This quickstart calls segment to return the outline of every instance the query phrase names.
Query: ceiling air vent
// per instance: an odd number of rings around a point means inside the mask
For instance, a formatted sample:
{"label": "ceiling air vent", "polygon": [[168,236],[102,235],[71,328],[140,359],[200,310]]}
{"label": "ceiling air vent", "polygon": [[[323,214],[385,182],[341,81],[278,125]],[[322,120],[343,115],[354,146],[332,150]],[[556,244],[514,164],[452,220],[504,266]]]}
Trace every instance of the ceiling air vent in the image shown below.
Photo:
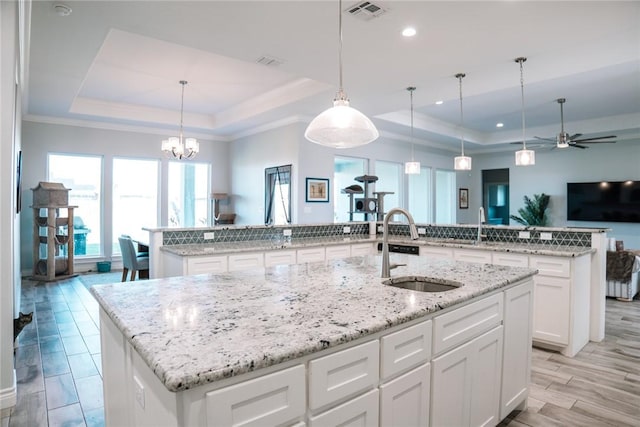
{"label": "ceiling air vent", "polygon": [[263,55],[256,60],[256,63],[267,66],[277,66],[282,65],[284,61],[281,59],[268,55]]}
{"label": "ceiling air vent", "polygon": [[344,10],[350,14],[362,20],[368,21],[372,19],[380,16],[386,12],[386,10],[380,6],[368,1],[363,1],[365,2],[360,2]]}

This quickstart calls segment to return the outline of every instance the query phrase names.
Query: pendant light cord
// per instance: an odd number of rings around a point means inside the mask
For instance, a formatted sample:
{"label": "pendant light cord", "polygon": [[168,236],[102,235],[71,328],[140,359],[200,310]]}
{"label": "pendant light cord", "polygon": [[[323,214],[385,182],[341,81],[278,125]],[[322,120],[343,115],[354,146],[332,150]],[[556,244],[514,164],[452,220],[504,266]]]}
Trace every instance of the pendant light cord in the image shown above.
{"label": "pendant light cord", "polygon": [[463,107],[462,84],[462,80],[465,76],[465,73],[460,73],[455,76],[459,79],[459,89],[460,111],[460,121],[461,143],[461,156],[464,157],[464,130]]}
{"label": "pendant light cord", "polygon": [[339,8],[338,12],[339,18],[339,29],[338,33],[339,39],[339,90],[337,98],[342,100],[346,99],[343,89],[343,57],[342,53],[343,47],[342,21],[342,0],[339,0]]}
{"label": "pendant light cord", "polygon": [[188,82],[184,80],[182,80],[179,82],[182,86],[181,104],[180,125],[180,133],[179,131],[180,143],[184,142],[183,141],[183,114],[184,98],[184,94],[185,86]]}
{"label": "pendant light cord", "polygon": [[407,90],[409,90],[410,94],[411,116],[410,120],[411,130],[411,161],[414,162],[414,116],[413,95],[413,91],[417,88],[413,87],[408,87]]}

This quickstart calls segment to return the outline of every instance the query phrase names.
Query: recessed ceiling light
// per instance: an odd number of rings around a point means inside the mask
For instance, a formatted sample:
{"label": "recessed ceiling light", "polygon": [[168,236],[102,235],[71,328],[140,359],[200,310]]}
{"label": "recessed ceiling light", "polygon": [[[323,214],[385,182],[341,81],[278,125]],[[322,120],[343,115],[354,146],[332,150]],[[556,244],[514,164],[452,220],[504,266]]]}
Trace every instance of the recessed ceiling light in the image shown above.
{"label": "recessed ceiling light", "polygon": [[443,103],[443,101],[441,100],[439,100],[434,103],[437,105],[442,105]]}
{"label": "recessed ceiling light", "polygon": [[402,31],[402,35],[405,37],[412,37],[416,35],[416,31],[415,28],[411,27],[407,27]]}
{"label": "recessed ceiling light", "polygon": [[504,124],[500,122],[496,124],[497,129],[498,128],[502,128],[504,125]]}

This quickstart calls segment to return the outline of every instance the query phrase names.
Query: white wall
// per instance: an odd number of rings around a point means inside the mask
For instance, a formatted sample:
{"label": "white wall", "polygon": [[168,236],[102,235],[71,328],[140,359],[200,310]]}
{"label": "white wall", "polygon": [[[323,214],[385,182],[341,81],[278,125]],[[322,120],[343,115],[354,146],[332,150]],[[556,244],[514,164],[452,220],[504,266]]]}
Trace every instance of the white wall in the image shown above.
{"label": "white wall", "polygon": [[[566,221],[566,182],[584,182],[640,180],[640,141],[620,141],[616,144],[590,145],[590,148],[582,150],[573,148],[536,151],[536,165],[529,167],[515,167],[513,152],[478,155],[473,157],[474,167],[471,178],[472,186],[470,190],[471,194],[481,194],[481,170],[486,169],[510,168],[510,213],[517,216],[517,210],[524,206],[523,197],[541,193],[551,195],[550,208],[551,225],[555,227],[588,227],[595,228],[606,227],[612,229],[607,235],[624,241],[627,248],[640,248],[640,224]],[[482,202],[481,197],[472,197],[470,199],[470,215],[477,211]]]}
{"label": "white wall", "polygon": [[[160,171],[161,178],[159,201],[161,208],[161,226],[167,226],[167,181],[168,161],[160,151],[161,135],[53,124],[49,124],[23,121],[23,160],[24,164],[23,187],[23,210],[21,230],[22,270],[28,272],[32,264],[32,230],[33,212],[29,207],[32,201],[32,189],[41,181],[47,181],[47,153],[77,153],[103,156],[103,193],[104,197],[103,214],[103,241],[111,241],[111,216],[112,209],[111,198],[111,178],[112,162],[114,157],[125,157],[161,160]],[[210,162],[212,171],[211,186],[212,192],[229,192],[229,142],[199,140],[200,152],[194,161],[201,162]],[[157,185],[156,177],[149,177],[149,185]],[[106,252],[104,258],[109,259],[111,254]],[[110,245],[106,245],[105,250],[110,251]]]}

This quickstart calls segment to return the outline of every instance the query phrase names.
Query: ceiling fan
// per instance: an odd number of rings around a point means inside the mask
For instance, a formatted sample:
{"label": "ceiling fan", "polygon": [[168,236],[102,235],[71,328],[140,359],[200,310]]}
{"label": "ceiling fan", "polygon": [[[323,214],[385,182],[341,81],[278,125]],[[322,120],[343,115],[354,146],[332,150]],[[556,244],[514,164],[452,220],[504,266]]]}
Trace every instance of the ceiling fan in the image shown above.
{"label": "ceiling fan", "polygon": [[564,148],[571,147],[584,149],[589,147],[580,144],[601,143],[614,143],[617,141],[605,140],[617,137],[613,135],[599,137],[578,139],[576,139],[584,134],[578,133],[571,135],[564,131],[563,103],[567,102],[565,98],[560,98],[556,100],[560,104],[561,122],[561,132],[557,135],[555,139],[545,138],[535,136],[533,137],[539,140],[555,142],[557,148]]}

